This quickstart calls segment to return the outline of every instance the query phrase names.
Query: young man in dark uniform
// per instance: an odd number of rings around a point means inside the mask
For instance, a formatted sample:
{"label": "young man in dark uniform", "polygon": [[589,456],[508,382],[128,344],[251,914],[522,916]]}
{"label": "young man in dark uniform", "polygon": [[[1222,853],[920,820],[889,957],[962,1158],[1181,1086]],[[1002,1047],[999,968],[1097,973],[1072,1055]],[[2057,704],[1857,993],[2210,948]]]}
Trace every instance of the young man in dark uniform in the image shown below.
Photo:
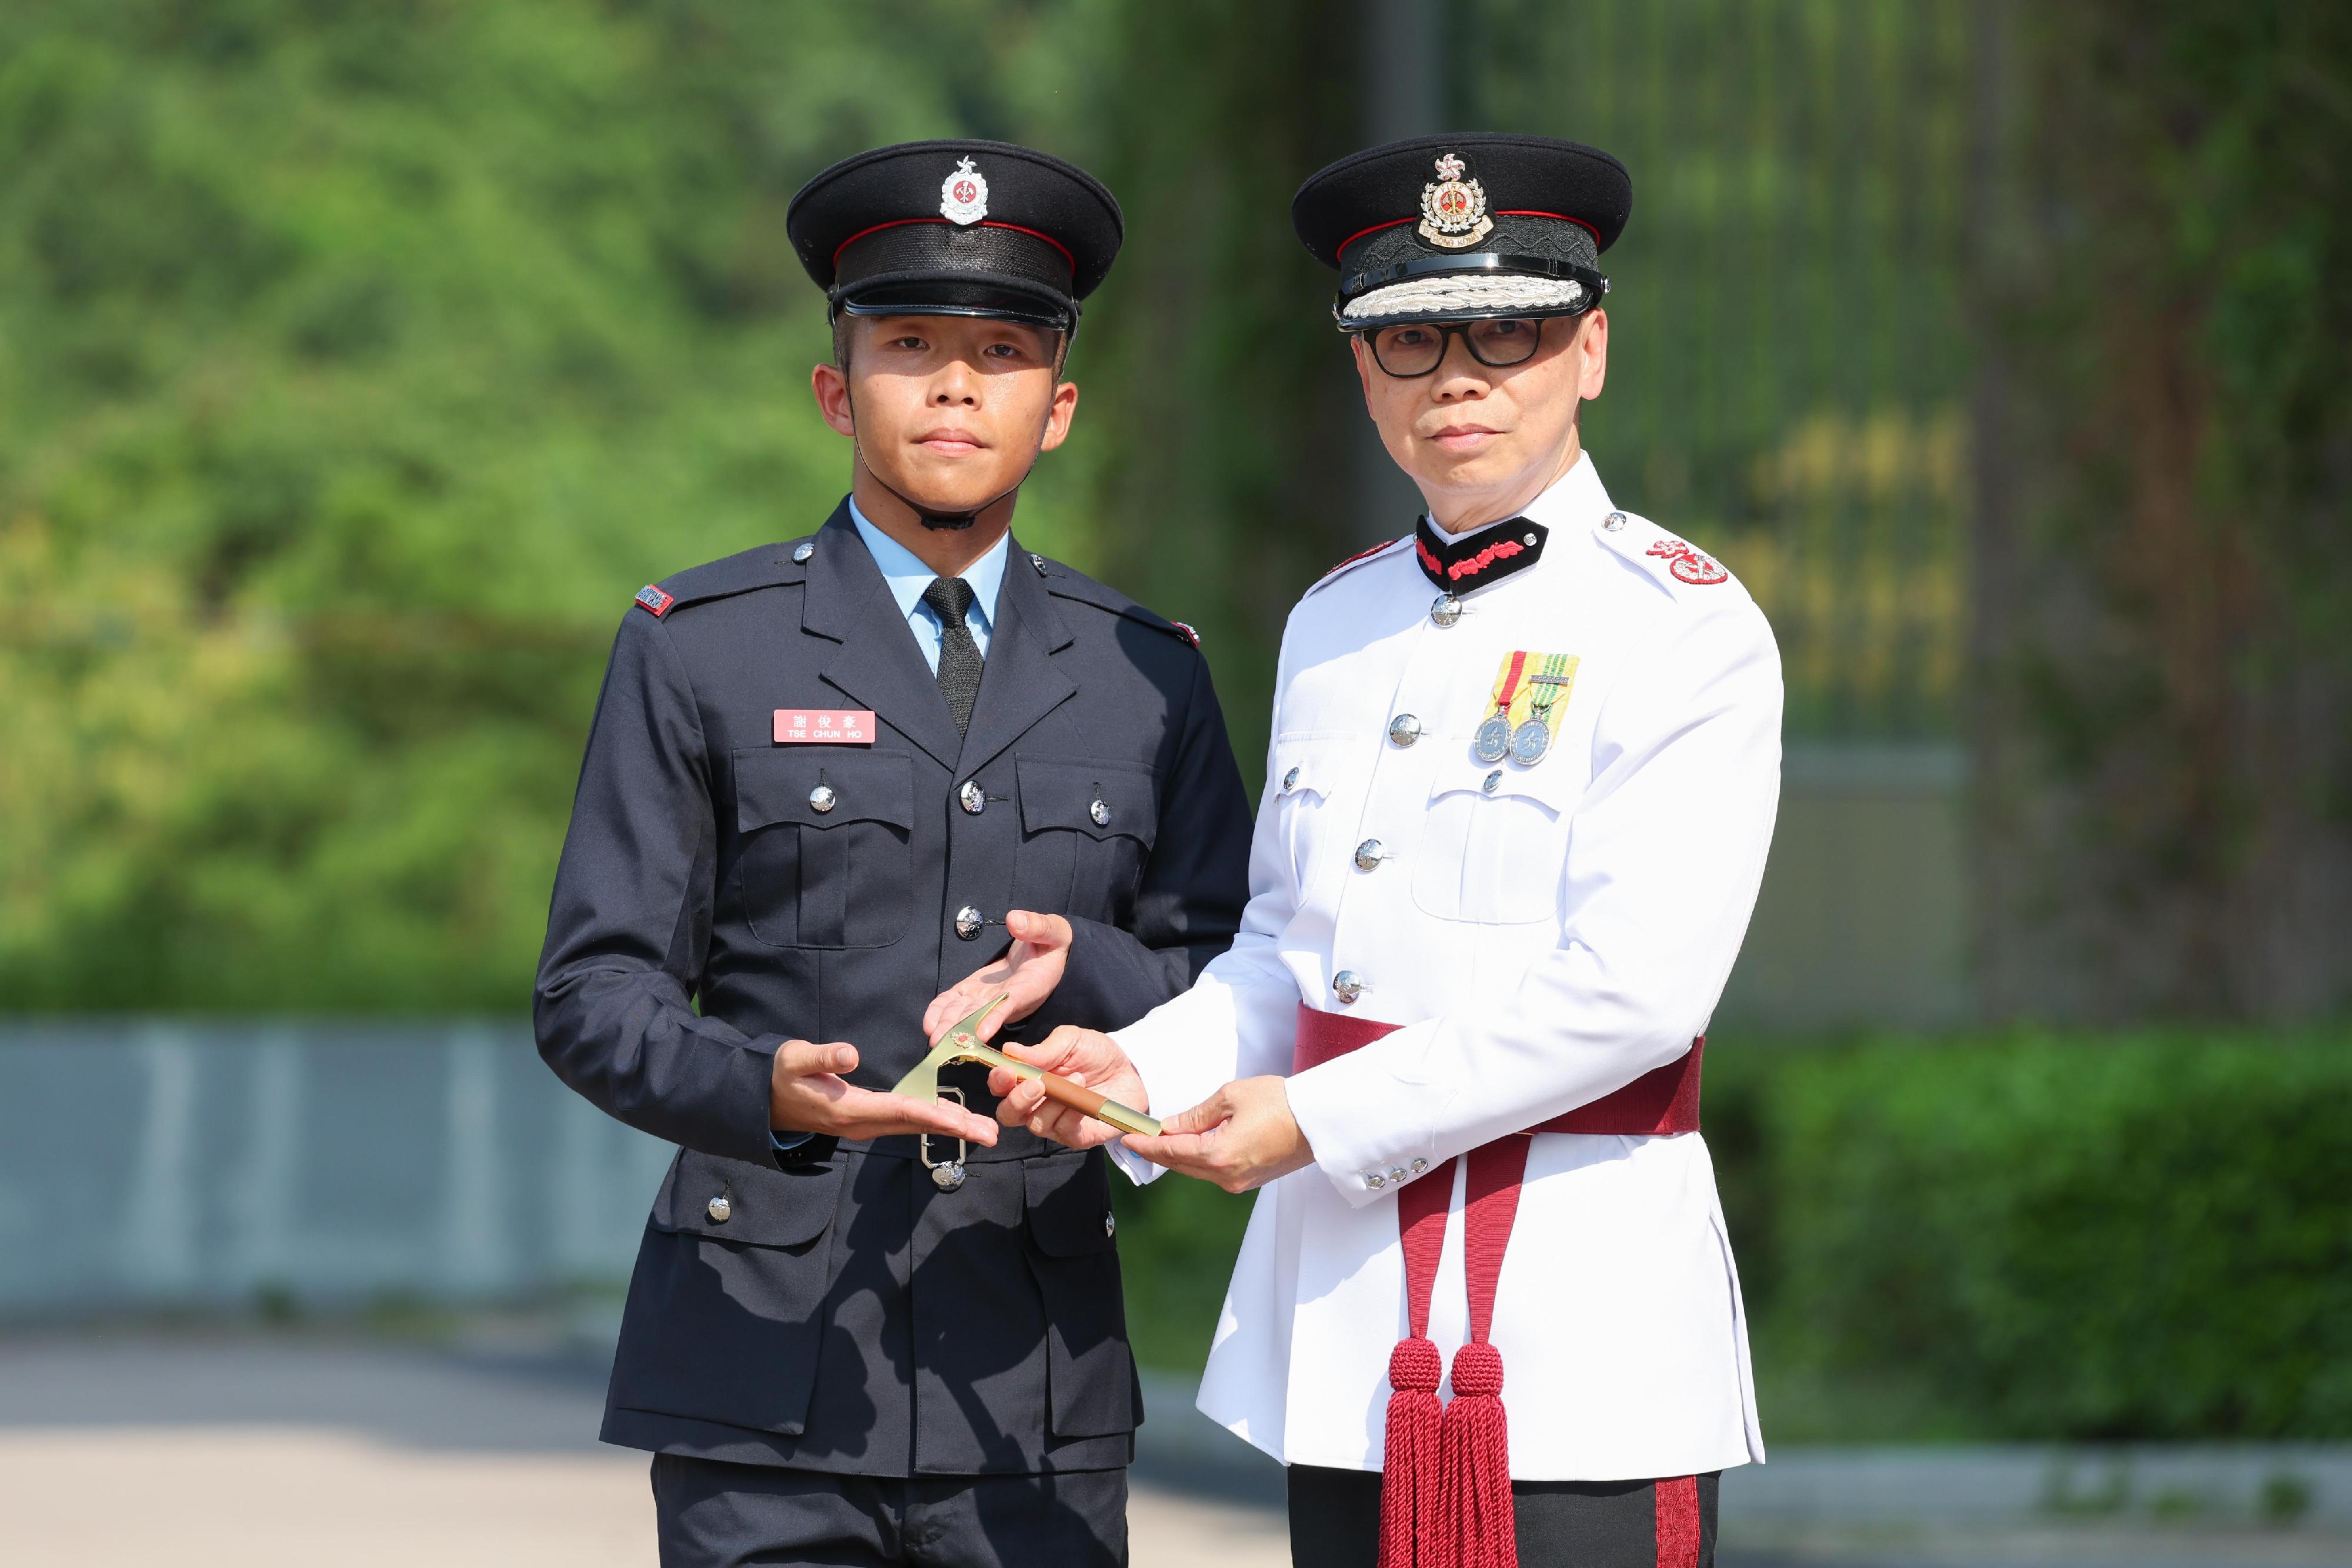
{"label": "young man in dark uniform", "polygon": [[787,226],[835,322],[835,361],[813,372],[821,412],[853,444],[853,491],[816,533],[688,570],[645,590],[624,619],[597,712],[555,890],[535,1003],[541,1053],[567,1083],[626,1123],[682,1146],[655,1204],[630,1290],[603,1437],[651,1451],[664,1563],[1124,1563],[1126,1472],[1139,1412],[1102,1159],[996,1126],[982,1070],[949,1071],[966,1103],[918,1102],[884,1092],[926,1052],[925,1004],[985,965],[1055,964],[1062,982],[1012,1033],[1031,1040],[1061,1022],[1115,1028],[1179,993],[1232,938],[1245,895],[1250,815],[1204,663],[1190,632],[1010,538],[1017,486],[1068,431],[1077,390],[1059,378],[1082,299],[1104,278],[1122,236],[1114,199],[1081,170],[1021,147],[968,141],[885,147],[825,170],[793,199]]}

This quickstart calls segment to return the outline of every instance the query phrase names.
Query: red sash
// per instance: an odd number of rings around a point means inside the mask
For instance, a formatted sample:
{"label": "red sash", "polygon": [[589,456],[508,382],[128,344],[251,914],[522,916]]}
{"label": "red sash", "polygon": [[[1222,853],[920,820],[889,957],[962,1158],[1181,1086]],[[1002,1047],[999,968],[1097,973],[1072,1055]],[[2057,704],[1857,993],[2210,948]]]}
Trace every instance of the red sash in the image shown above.
{"label": "red sash", "polygon": [[[1500,1356],[1488,1340],[1499,1272],[1516,1215],[1531,1133],[1664,1135],[1697,1131],[1703,1036],[1685,1056],[1564,1115],[1470,1151],[1466,1157],[1465,1255],[1470,1339],[1453,1358],[1454,1401],[1442,1406],[1435,1394],[1445,1368],[1427,1329],[1453,1186],[1452,1159],[1412,1181],[1397,1193],[1400,1231],[1406,1269],[1409,1333],[1391,1352],[1379,1568],[1517,1568]],[[1335,1060],[1400,1028],[1300,1006],[1292,1072]]]}

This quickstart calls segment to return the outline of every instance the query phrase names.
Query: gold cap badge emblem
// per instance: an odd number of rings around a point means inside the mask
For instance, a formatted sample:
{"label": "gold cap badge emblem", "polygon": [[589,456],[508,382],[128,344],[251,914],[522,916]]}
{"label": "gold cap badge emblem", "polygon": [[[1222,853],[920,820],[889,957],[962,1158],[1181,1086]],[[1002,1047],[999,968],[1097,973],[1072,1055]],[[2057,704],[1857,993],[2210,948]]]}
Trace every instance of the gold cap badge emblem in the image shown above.
{"label": "gold cap badge emblem", "polygon": [[1422,194],[1422,219],[1416,232],[1432,245],[1449,249],[1463,249],[1477,242],[1492,231],[1493,224],[1486,212],[1486,195],[1476,179],[1465,180],[1465,163],[1456,155],[1448,152],[1434,161],[1438,181],[1425,185]]}

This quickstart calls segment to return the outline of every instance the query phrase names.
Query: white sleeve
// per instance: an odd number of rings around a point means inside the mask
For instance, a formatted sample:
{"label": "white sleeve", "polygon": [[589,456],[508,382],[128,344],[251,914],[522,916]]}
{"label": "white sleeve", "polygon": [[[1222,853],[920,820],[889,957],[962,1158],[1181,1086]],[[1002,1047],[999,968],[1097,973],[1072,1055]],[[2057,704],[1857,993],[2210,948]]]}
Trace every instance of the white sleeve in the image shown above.
{"label": "white sleeve", "polygon": [[1609,1093],[1685,1054],[1714,1010],[1743,938],[1763,872],[1779,798],[1782,693],[1778,653],[1762,614],[1743,593],[1694,609],[1686,600],[1609,695],[1594,733],[1591,782],[1577,805],[1562,872],[1563,927],[1559,943],[1509,991],[1403,1029],[1288,1080],[1289,1103],[1327,1177],[1354,1205],[1380,1197],[1366,1175],[1445,1158],[1549,1120]]}
{"label": "white sleeve", "polygon": [[[1232,946],[1206,966],[1192,988],[1112,1035],[1143,1078],[1152,1114],[1162,1118],[1199,1103],[1234,1079],[1288,1071],[1296,1032],[1297,983],[1279,957],[1279,944],[1297,908],[1297,873],[1280,832],[1278,789],[1272,777],[1273,737],[1281,734],[1281,693],[1287,658],[1278,663],[1274,723],[1270,727],[1268,773],[1254,828],[1249,873],[1251,894]],[[1154,1179],[1165,1170],[1113,1144],[1112,1160],[1139,1184]]]}

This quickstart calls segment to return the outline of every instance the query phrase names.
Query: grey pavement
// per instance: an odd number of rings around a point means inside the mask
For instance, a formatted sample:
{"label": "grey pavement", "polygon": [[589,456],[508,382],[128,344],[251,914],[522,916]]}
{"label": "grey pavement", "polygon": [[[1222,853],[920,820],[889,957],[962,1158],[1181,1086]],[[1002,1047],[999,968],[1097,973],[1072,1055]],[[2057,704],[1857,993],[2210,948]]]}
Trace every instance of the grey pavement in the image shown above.
{"label": "grey pavement", "polygon": [[[0,1338],[0,1560],[16,1568],[105,1568],[159,1561],[270,1568],[277,1563],[553,1565],[576,1568],[653,1561],[644,1457],[597,1444],[603,1372],[595,1357],[534,1325],[474,1324],[463,1336],[412,1344],[318,1331],[281,1333],[197,1328],[24,1333]],[[2295,1528],[2258,1529],[2232,1514],[2234,1492],[2278,1482],[2280,1454],[2223,1455],[2168,1473],[2165,1456],[2073,1457],[2021,1449],[1940,1455],[1925,1451],[1799,1454],[1727,1479],[1724,1568],[1870,1568],[1898,1563],[1948,1568],[2235,1568],[2256,1564],[2352,1564],[2347,1536],[2333,1524],[2337,1455],[2315,1449],[2297,1459],[2307,1517]],[[1151,1380],[1131,1519],[1138,1568],[1215,1561],[1223,1568],[1268,1568],[1285,1562],[1279,1469],[1192,1413],[1181,1385]],[[2210,1492],[2210,1508],[2193,1508],[2194,1482]],[[2053,1461],[2071,1466],[2053,1492]],[[2159,1525],[2148,1510],[2186,1515]]]}

